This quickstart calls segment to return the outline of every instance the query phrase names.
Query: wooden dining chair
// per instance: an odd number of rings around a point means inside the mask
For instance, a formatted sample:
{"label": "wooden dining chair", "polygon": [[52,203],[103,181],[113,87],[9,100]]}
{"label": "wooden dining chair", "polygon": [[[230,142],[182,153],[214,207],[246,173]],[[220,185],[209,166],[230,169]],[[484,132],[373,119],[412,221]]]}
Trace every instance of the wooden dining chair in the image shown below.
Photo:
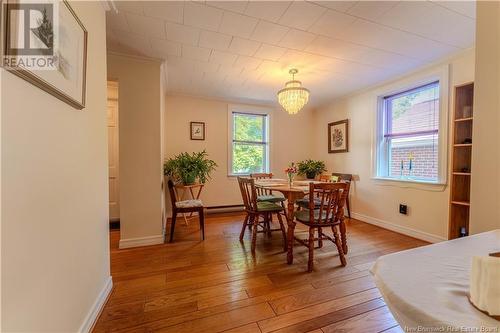
{"label": "wooden dining chair", "polygon": [[173,242],[174,232],[177,214],[182,213],[198,213],[202,240],[206,239],[205,238],[205,228],[204,221],[205,223],[204,209],[203,202],[198,199],[185,200],[181,201],[177,201],[176,194],[174,188],[174,183],[170,178],[168,181],[168,187],[171,200],[172,208],[172,216],[170,236],[169,242]]}
{"label": "wooden dining chair", "polygon": [[[283,238],[283,247],[285,252],[287,248],[286,245],[287,240],[285,228],[281,214],[286,215],[283,206],[267,201],[257,201],[257,191],[255,185],[255,179],[253,178],[238,177],[238,181],[245,209],[246,213],[239,239],[242,241],[245,233],[246,228],[251,226],[252,235],[251,244],[251,252],[255,254],[256,238],[257,233],[265,233],[269,234],[273,231],[281,231]],[[273,214],[277,216],[280,227],[279,229],[271,229],[270,221]],[[258,230],[259,227],[263,230]]]}
{"label": "wooden dining chair", "polygon": [[[281,196],[273,195],[272,191],[268,189],[261,188],[257,188],[257,200],[258,202],[265,201],[276,203],[282,203],[286,200],[285,198]],[[268,179],[272,179],[274,174],[270,173],[252,173],[249,177],[257,180]]]}
{"label": "wooden dining chair", "polygon": [[351,218],[350,203],[349,195],[350,193],[350,188],[353,176],[352,174],[338,173],[333,173],[330,175],[339,177],[339,181],[343,181],[347,183],[348,184],[347,189],[346,205],[347,209],[348,217]]}
{"label": "wooden dining chair", "polygon": [[[344,205],[347,193],[347,183],[324,183],[309,184],[309,206],[307,210],[298,211],[294,214],[295,218],[290,222],[288,230],[288,247],[287,260],[288,264],[293,263],[293,246],[295,241],[309,249],[308,270],[310,273],[313,269],[314,259],[314,240],[330,240],[336,245],[342,266],[347,264],[344,252],[341,238],[339,234],[341,226],[344,222]],[[301,223],[308,227],[309,231],[309,238],[305,240],[295,237],[294,232],[296,223]],[[332,230],[333,238],[324,233],[322,228],[328,228],[329,226]],[[319,208],[315,202],[315,198],[319,198],[320,202]],[[315,231],[318,231],[318,238],[315,237]]]}

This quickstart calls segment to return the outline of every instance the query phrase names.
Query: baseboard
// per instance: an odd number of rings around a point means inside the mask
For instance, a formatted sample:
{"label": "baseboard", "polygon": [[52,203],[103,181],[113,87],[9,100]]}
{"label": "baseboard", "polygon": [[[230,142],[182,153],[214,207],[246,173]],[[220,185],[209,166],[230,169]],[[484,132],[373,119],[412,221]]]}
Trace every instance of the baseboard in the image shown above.
{"label": "baseboard", "polygon": [[91,332],[110,294],[113,286],[112,278],[113,277],[109,276],[103,288],[99,294],[92,307],[86,317],[79,330],[80,333],[87,333]]}
{"label": "baseboard", "polygon": [[364,215],[356,212],[352,212],[351,214],[353,218],[364,222],[378,226],[382,228],[386,229],[418,239],[433,243],[441,242],[446,240],[446,238],[441,237],[421,231],[398,225],[379,219]]}
{"label": "baseboard", "polygon": [[135,247],[146,246],[155,245],[164,243],[164,236],[162,235],[158,235],[154,236],[150,236],[138,238],[122,239],[120,239],[119,244],[119,248],[122,249]]}

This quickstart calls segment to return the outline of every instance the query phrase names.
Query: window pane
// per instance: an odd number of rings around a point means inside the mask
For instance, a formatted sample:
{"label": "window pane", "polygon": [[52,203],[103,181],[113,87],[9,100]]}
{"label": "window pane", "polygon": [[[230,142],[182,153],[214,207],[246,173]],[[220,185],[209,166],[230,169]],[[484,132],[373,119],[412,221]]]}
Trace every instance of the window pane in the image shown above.
{"label": "window pane", "polygon": [[264,116],[257,115],[241,114],[233,114],[234,128],[234,140],[239,141],[265,142],[264,133]]}
{"label": "window pane", "polygon": [[439,83],[415,89],[406,93],[398,95],[387,99],[388,121],[388,134],[402,134],[416,132],[438,130],[439,122]]}
{"label": "window pane", "polygon": [[[438,134],[430,135],[412,137],[389,139],[390,158],[389,169],[389,176],[398,178],[400,177],[434,181],[438,180]],[[410,156],[412,159],[411,172],[410,169]]]}
{"label": "window pane", "polygon": [[233,143],[233,154],[232,158],[233,164],[232,169],[233,167],[232,173],[237,174],[242,174],[265,172],[265,168],[264,164],[265,158],[265,149],[266,145],[260,144],[255,144]]}

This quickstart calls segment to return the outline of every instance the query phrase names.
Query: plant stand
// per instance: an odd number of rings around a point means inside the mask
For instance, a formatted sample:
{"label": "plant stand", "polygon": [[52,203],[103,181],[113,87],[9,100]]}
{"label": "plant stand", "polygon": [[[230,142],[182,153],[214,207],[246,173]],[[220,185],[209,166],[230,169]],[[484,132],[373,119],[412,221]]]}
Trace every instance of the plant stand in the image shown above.
{"label": "plant stand", "polygon": [[[184,185],[180,184],[175,186],[174,191],[175,189],[175,194],[178,201],[188,200],[192,199],[197,201],[200,197],[204,184],[198,183],[196,184],[188,185]],[[188,221],[193,218],[193,212],[192,212],[186,217],[186,213],[182,213],[186,225],[189,225]]]}

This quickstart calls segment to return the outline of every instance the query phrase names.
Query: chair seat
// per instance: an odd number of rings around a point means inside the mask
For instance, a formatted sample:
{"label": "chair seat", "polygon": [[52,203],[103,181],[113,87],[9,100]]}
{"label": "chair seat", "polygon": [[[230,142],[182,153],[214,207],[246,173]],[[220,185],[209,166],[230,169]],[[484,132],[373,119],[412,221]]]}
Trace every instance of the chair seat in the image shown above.
{"label": "chair seat", "polygon": [[178,201],[176,203],[176,207],[179,208],[194,208],[203,207],[203,204],[201,200],[195,199],[190,200]]}
{"label": "chair seat", "polygon": [[[302,210],[294,213],[296,219],[301,222],[306,223],[310,223],[309,210]],[[315,210],[314,213],[314,222],[320,222],[319,216],[319,210]],[[322,212],[322,220],[321,222],[324,222],[324,220],[326,217],[326,212]]]}
{"label": "chair seat", "polygon": [[286,199],[283,197],[272,195],[262,195],[257,197],[257,202],[269,202],[276,203],[285,201]]}
{"label": "chair seat", "polygon": [[[309,207],[309,198],[304,198],[296,200],[296,203],[299,207],[308,209]],[[321,204],[321,200],[317,198],[314,199],[315,208],[319,208],[319,207]]]}
{"label": "chair seat", "polygon": [[274,203],[266,201],[262,202],[257,202],[257,211],[260,212],[272,212],[279,211],[283,210],[283,207]]}

